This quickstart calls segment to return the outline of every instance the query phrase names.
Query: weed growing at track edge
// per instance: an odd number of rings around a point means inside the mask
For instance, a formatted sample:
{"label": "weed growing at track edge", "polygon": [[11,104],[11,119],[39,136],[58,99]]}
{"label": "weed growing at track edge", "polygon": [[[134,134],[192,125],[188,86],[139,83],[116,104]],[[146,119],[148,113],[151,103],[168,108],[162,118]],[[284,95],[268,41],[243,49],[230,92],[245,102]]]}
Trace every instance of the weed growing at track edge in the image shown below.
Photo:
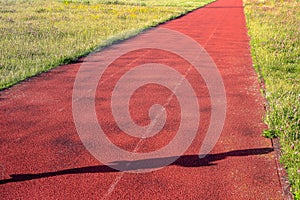
{"label": "weed growing at track edge", "polygon": [[254,66],[266,85],[265,96],[268,102],[267,114],[265,120],[270,128],[263,133],[267,137],[279,137],[281,148],[283,154],[281,159],[287,171],[289,179],[295,199],[300,199],[300,82],[300,2],[296,0],[283,1],[273,0],[268,1],[256,0],[244,0],[245,4],[245,11],[247,18],[247,23],[251,40],[251,44]]}

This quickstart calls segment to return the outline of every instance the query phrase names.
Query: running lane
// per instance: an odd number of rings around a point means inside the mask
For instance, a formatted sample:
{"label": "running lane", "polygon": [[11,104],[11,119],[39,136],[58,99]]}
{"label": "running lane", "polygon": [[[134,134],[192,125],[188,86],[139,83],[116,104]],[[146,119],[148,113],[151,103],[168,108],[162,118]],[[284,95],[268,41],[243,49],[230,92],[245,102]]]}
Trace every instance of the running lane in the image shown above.
{"label": "running lane", "polygon": [[[167,51],[147,48],[127,53],[113,62],[103,74],[96,90],[95,105],[97,119],[106,135],[113,143],[130,152],[139,153],[152,152],[168,145],[176,136],[181,118],[181,113],[179,99],[172,95],[172,91],[165,87],[157,84],[146,84],[135,91],[130,98],[130,113],[135,123],[141,126],[149,125],[148,109],[154,104],[166,105],[166,119],[163,128],[158,134],[144,140],[125,134],[115,122],[111,109],[112,92],[119,79],[135,67],[154,62],[169,66],[181,74],[193,87],[199,104],[200,124],[195,138],[185,153],[176,161],[164,168],[146,173],[125,173],[108,167],[93,157],[85,147],[79,137],[74,122],[72,110],[72,97],[75,79],[80,67],[85,63],[87,69],[95,63],[118,54],[124,47],[143,43],[143,39],[155,35],[155,28],[120,44],[114,45],[95,55],[93,60],[62,66],[17,85],[9,89],[0,92],[0,173],[0,199],[231,199],[283,199],[282,192],[275,161],[276,156],[273,150],[271,141],[261,136],[262,130],[266,127],[262,121],[264,113],[264,100],[261,95],[257,77],[252,66],[249,43],[241,0],[220,0],[187,15],[159,26],[181,33],[192,38],[204,47],[214,61],[221,75],[226,93],[226,105],[227,111],[223,130],[217,143],[209,155],[203,159],[198,158],[199,150],[211,122],[212,106],[208,85],[205,80],[186,59]],[[159,161],[168,159],[168,157],[139,160],[141,168],[160,168]],[[170,80],[163,78],[173,76],[163,73],[150,72],[140,74],[140,79],[145,80],[151,76],[158,80]],[[179,41],[173,40],[174,46],[182,45],[183,53],[193,51]],[[172,81],[179,91],[183,80]],[[92,79],[87,76],[83,85],[87,86]],[[120,97],[126,96],[128,91],[124,90]],[[189,97],[190,93],[183,92],[185,97]],[[195,123],[190,123],[186,130],[190,127]],[[107,151],[108,158],[112,152]],[[121,166],[123,161],[117,162]],[[85,124],[91,123],[88,119]],[[157,42],[153,37],[153,43]]]}

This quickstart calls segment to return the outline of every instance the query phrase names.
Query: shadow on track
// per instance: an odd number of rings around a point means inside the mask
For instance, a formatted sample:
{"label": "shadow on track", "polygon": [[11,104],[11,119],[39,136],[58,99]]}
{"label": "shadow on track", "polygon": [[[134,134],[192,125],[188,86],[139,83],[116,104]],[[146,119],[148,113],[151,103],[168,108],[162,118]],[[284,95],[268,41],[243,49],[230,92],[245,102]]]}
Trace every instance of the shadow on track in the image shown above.
{"label": "shadow on track", "polygon": [[[199,159],[198,155],[184,155],[180,157],[174,162],[169,165],[175,165],[185,167],[199,167],[216,165],[213,161],[223,160],[229,157],[233,157],[246,156],[267,154],[273,151],[273,148],[257,148],[259,149],[254,149],[236,150],[223,153],[213,154],[208,154],[205,158]],[[43,178],[51,177],[70,174],[96,173],[120,172],[119,171],[104,165],[98,165],[96,166],[92,166],[76,168],[68,169],[57,171],[32,174],[10,174],[11,179],[0,180],[0,184],[4,184],[14,182],[19,182]],[[167,157],[165,158],[156,158],[143,160],[131,161],[119,161],[112,163],[112,166],[118,166],[116,165],[123,166],[130,165],[132,170],[140,169],[155,168],[160,168],[164,166],[159,165],[161,160],[172,159],[172,157]]]}

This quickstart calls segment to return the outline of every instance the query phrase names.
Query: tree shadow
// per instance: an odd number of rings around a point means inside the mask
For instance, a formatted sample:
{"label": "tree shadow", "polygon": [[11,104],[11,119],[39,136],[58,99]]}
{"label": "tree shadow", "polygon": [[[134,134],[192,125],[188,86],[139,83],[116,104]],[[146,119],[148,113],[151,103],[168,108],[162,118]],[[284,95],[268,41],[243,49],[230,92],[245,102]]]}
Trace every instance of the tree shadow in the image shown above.
{"label": "tree shadow", "polygon": [[[218,164],[213,163],[214,161],[223,160],[229,157],[237,157],[246,156],[267,154],[275,150],[272,148],[259,148],[255,149],[236,150],[223,153],[212,154],[208,154],[205,158],[199,159],[199,155],[185,155],[181,156],[174,162],[169,165],[174,165],[184,167],[199,167],[216,165]],[[98,173],[121,172],[105,165],[98,165],[96,166],[92,166],[76,168],[68,169],[57,171],[32,174],[10,174],[11,179],[0,180],[0,185],[12,182],[19,182],[43,178],[72,174]],[[120,161],[114,162],[111,166],[118,168],[126,167],[130,165],[130,170],[159,168],[163,167],[162,163],[168,162],[168,160],[174,160],[175,157],[167,157],[163,158],[155,158],[142,160],[132,161]]]}

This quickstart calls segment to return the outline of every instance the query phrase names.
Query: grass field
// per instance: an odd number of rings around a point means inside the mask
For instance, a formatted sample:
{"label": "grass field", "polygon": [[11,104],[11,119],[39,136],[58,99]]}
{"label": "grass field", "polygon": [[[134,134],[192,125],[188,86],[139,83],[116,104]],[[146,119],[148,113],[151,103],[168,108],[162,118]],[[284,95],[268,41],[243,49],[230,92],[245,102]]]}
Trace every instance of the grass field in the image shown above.
{"label": "grass field", "polygon": [[71,62],[82,56],[87,54],[99,47],[108,45],[115,41],[124,39],[134,35],[145,29],[181,15],[198,7],[200,7],[212,1],[213,0],[166,0],[162,1],[156,0],[0,0],[0,90],[8,87],[22,80],[48,70],[59,65]]}
{"label": "grass field", "polygon": [[266,87],[264,93],[268,102],[268,108],[265,120],[270,129],[264,132],[265,136],[270,137],[279,137],[280,142],[283,155],[281,160],[287,170],[293,193],[296,199],[300,199],[300,109],[300,37],[300,2],[295,0],[282,1],[276,0],[244,0],[245,4],[245,9],[251,42],[252,52],[254,64],[257,71],[265,82]]}

